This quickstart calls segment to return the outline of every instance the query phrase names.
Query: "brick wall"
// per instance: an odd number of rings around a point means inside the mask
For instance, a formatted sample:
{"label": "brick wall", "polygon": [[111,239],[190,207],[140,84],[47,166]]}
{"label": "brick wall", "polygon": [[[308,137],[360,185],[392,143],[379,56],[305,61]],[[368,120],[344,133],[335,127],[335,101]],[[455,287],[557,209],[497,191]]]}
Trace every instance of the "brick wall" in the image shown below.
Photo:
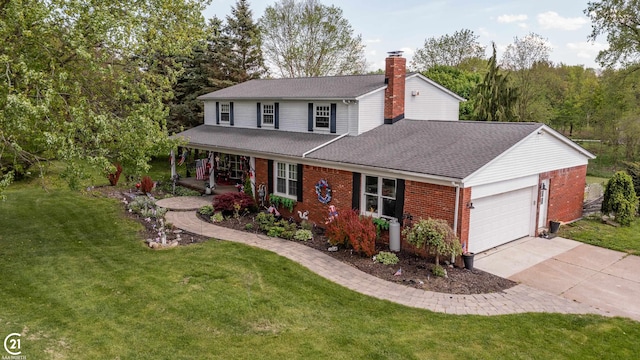
{"label": "brick wall", "polygon": [[429,217],[447,220],[452,227],[455,207],[455,188],[452,187],[425,183],[407,180],[405,183],[405,199],[404,212],[412,215],[414,220]]}
{"label": "brick wall", "polygon": [[[334,205],[339,213],[352,208],[352,188],[353,176],[351,172],[321,167],[311,166],[305,165],[303,169],[303,202],[297,205],[296,210],[305,211],[309,211],[309,221],[313,222],[322,226],[328,217],[329,210],[329,205]],[[315,190],[315,186],[321,179],[325,179],[331,188],[332,192],[332,200],[328,204],[324,204],[319,201]]]}
{"label": "brick wall", "polygon": [[541,180],[549,179],[549,201],[547,218],[550,220],[558,220],[564,222],[576,220],[582,217],[582,210],[584,199],[584,191],[586,180],[586,174],[587,166],[586,165],[539,174]]}

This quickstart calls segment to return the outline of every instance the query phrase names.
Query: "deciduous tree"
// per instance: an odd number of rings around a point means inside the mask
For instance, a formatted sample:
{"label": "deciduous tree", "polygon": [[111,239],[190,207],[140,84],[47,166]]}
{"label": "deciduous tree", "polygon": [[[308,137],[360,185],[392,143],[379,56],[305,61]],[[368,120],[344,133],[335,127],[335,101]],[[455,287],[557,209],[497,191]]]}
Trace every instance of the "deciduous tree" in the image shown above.
{"label": "deciduous tree", "polygon": [[475,35],[474,32],[468,29],[463,29],[451,35],[446,34],[438,38],[432,37],[425,39],[424,46],[416,50],[411,63],[412,68],[418,71],[424,71],[429,69],[434,66],[442,65],[455,67],[470,59],[479,58],[486,59],[485,54],[486,48],[478,42],[479,36]]}
{"label": "deciduous tree", "polygon": [[325,6],[317,0],[282,0],[267,8],[259,22],[262,31],[263,53],[269,69],[279,77],[303,77],[353,74],[364,73],[366,66],[363,43],[360,35],[355,35],[350,23],[344,17],[340,8],[333,6]]}
{"label": "deciduous tree", "polygon": [[534,33],[531,33],[522,38],[515,37],[513,43],[507,46],[501,61],[503,68],[512,72],[515,85],[519,90],[518,100],[516,105],[519,121],[542,121],[545,120],[535,116],[540,113],[540,108],[546,107],[544,96],[542,96],[541,87],[536,82],[537,77],[535,65],[541,63],[548,62],[550,50],[547,40]]}
{"label": "deciduous tree", "polygon": [[589,37],[593,42],[601,35],[606,35],[607,41],[609,45],[607,49],[600,51],[596,59],[603,67],[612,67],[618,64],[625,68],[631,67],[635,69],[640,68],[640,0],[603,0],[590,2],[584,12],[592,20],[592,31]]}
{"label": "deciduous tree", "polygon": [[65,175],[71,185],[76,185],[86,163],[111,172],[114,162],[122,164],[128,174],[144,172],[151,154],[168,151],[170,144],[166,131],[167,101],[173,96],[172,87],[180,71],[180,65],[175,59],[189,53],[203,26],[203,2],[194,0],[123,1],[119,0],[90,2],[63,0],[36,1],[30,0],[4,0],[0,5],[0,100],[0,168],[3,175],[13,170],[17,176],[42,160],[59,159],[67,165]]}

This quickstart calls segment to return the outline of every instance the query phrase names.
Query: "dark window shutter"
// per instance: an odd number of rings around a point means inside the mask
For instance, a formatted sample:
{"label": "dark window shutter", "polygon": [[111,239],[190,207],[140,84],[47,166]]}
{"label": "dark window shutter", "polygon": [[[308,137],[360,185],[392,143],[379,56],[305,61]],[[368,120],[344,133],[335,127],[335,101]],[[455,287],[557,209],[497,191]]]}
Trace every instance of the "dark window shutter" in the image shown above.
{"label": "dark window shutter", "polygon": [[360,192],[361,184],[361,174],[359,173],[354,172],[352,177],[353,184],[352,185],[352,208],[356,210],[360,210],[360,200],[361,196]]}
{"label": "dark window shutter", "polygon": [[279,103],[275,103],[274,106],[274,127],[275,129],[279,129]]}
{"label": "dark window shutter", "polygon": [[297,201],[302,203],[303,199],[303,164],[297,164]]}
{"label": "dark window shutter", "polygon": [[230,102],[230,115],[229,113],[230,121],[230,125],[233,126],[234,124],[234,103],[232,102]]}
{"label": "dark window shutter", "polygon": [[399,222],[402,222],[402,218],[404,210],[405,180],[403,179],[396,179],[396,203],[395,216]]}
{"label": "dark window shutter", "polygon": [[331,103],[333,104],[330,104],[330,133],[336,133],[336,112],[337,106],[335,103]]}
{"label": "dark window shutter", "polygon": [[272,194],[273,193],[274,185],[274,161],[272,160],[268,160],[268,173],[267,186],[268,194]]}
{"label": "dark window shutter", "polygon": [[308,103],[308,131],[312,132],[313,131],[314,123],[313,125],[314,113],[314,107],[313,103]]}
{"label": "dark window shutter", "polygon": [[220,112],[219,107],[220,109],[219,102],[216,102],[216,107],[215,105],[216,113],[216,124],[220,124]]}
{"label": "dark window shutter", "polygon": [[261,128],[261,120],[262,122],[261,115],[262,115],[261,108],[261,103],[258,102],[257,105],[257,127],[260,128]]}

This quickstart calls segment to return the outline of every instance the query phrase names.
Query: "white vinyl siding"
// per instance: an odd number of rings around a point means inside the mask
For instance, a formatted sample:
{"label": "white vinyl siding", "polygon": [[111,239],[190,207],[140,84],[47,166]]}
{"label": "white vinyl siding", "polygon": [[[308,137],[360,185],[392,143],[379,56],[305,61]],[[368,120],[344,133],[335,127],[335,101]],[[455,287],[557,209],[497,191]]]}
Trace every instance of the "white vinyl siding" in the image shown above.
{"label": "white vinyl siding", "polygon": [[[313,101],[279,101],[279,131],[308,132],[308,103]],[[256,103],[261,101],[233,101],[234,105],[234,127],[256,129]],[[354,119],[358,117],[358,108],[357,104],[352,104],[348,106],[341,101],[335,101],[328,102],[324,101],[317,104],[325,104],[329,107],[331,103],[336,103],[336,135],[345,134],[349,129],[349,118]],[[216,105],[216,101],[208,100],[204,102],[205,110],[205,124],[210,125],[216,125],[216,116],[215,111]],[[328,133],[330,129],[328,127],[323,129],[319,129],[317,132]],[[221,121],[220,125],[227,126],[231,124]],[[272,130],[271,126],[267,125],[265,130]],[[265,104],[275,104],[266,101]]]}
{"label": "white vinyl siding", "polygon": [[359,101],[359,109],[357,130],[357,134],[361,134],[379,126],[384,124],[384,90],[381,90],[362,97]]}
{"label": "white vinyl siding", "polygon": [[216,123],[216,102],[214,101],[204,101],[204,124],[207,125],[215,125]]}
{"label": "white vinyl siding", "polygon": [[406,83],[405,100],[405,118],[415,120],[443,120],[454,121],[459,119],[459,101],[449,94],[420,78],[416,76],[407,79]]}
{"label": "white vinyl siding", "polygon": [[464,180],[466,186],[473,186],[539,174],[545,172],[585,165],[588,161],[587,157],[551,134],[541,129],[540,134],[534,133],[484,167]]}

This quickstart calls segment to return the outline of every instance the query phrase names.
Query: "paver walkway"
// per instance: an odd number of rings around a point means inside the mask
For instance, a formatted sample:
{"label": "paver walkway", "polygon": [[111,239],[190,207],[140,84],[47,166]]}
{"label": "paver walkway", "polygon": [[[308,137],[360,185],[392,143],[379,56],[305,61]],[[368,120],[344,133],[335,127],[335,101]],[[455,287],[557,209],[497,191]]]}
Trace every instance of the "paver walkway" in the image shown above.
{"label": "paver walkway", "polygon": [[166,208],[172,210],[178,210],[182,211],[189,210],[197,210],[202,207],[206,205],[211,205],[213,196],[209,195],[207,196],[182,196],[170,197],[166,198],[156,201],[156,205],[160,207]]}
{"label": "paver walkway", "polygon": [[426,291],[392,283],[365,273],[329,256],[307,246],[286,240],[248,233],[214,225],[200,220],[194,211],[169,211],[166,215],[166,220],[181,229],[197,234],[218,239],[237,242],[271,251],[299,263],[321,276],[350,289],[375,298],[386,300],[412,307],[426,309],[433,311],[452,314],[496,315],[531,312],[542,312],[583,314],[590,313],[604,315],[608,315],[597,309],[524,285],[518,285],[499,293],[460,295]]}

